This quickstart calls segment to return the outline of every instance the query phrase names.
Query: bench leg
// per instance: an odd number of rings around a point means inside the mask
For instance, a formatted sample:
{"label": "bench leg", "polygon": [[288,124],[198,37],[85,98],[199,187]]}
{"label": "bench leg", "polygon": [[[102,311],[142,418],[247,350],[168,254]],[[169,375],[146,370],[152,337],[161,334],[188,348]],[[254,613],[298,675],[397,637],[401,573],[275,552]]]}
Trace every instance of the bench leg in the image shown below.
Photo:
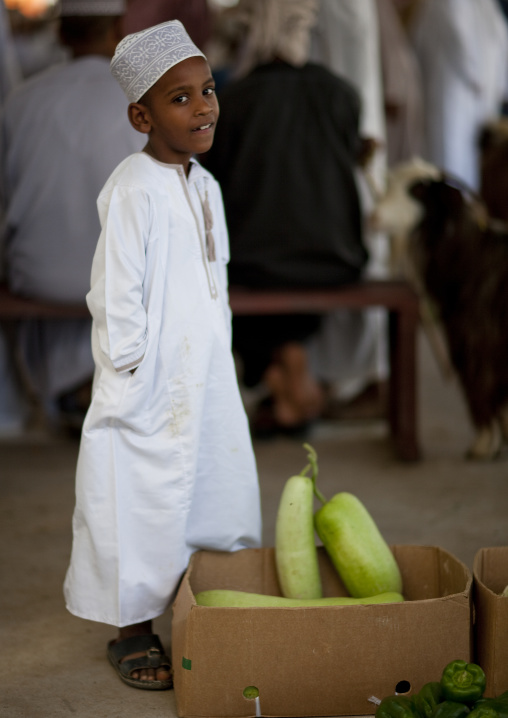
{"label": "bench leg", "polygon": [[417,389],[416,385],[417,371],[417,353],[416,349],[418,321],[418,317],[411,312],[397,311],[389,311],[389,341],[390,363],[389,406],[389,419],[392,437],[394,441],[397,452],[402,459],[409,461],[417,461],[420,457],[420,451],[418,442],[417,419]]}

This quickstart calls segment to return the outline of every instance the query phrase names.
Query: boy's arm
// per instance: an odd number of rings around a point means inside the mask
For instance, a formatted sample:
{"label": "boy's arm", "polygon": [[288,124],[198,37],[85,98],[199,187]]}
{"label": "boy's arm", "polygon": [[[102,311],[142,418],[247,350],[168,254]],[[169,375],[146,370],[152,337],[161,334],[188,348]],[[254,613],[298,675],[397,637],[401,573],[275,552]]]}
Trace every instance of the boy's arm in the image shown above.
{"label": "boy's arm", "polygon": [[92,267],[91,290],[87,296],[87,303],[94,320],[98,335],[100,348],[109,359],[117,373],[135,369],[142,361],[148,340],[147,316],[144,304],[143,287],[146,265],[146,249],[150,228],[151,215],[149,199],[146,194],[135,188],[121,186],[114,188],[105,212],[101,214],[102,229]]}

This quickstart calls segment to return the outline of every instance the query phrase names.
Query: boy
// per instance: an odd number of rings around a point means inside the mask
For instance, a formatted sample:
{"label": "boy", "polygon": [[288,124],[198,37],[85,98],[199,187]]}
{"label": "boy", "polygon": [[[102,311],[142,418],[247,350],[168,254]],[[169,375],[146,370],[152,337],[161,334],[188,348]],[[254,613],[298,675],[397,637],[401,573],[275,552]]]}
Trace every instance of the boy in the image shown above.
{"label": "boy", "polygon": [[93,318],[92,348],[96,365],[92,402],[84,424],[77,470],[77,500],[73,522],[74,538],[71,562],[65,584],[67,607],[74,615],[119,626],[119,637],[108,645],[108,657],[123,681],[138,688],[163,689],[172,686],[170,662],[150,624],[167,609],[192,552],[201,549],[230,551],[260,545],[261,524],[258,481],[247,421],[238,388],[231,349],[231,319],[227,296],[228,243],[220,191],[215,179],[191,157],[210,148],[219,112],[210,67],[179,21],[170,21],[126,37],[118,46],[110,68],[131,102],[127,111],[133,127],[149,137],[144,150],[125,159],[112,174],[97,200],[102,229],[92,267],[91,290],[86,298]]}

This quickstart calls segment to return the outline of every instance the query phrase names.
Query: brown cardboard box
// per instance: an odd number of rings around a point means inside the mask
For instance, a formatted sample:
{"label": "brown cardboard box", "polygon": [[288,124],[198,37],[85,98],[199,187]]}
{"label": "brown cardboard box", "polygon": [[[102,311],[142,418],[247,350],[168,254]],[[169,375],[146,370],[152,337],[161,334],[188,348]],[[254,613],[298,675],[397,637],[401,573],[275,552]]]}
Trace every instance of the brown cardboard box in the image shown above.
{"label": "brown cardboard box", "polygon": [[[376,709],[369,697],[382,698],[397,691],[417,692],[425,682],[439,679],[446,664],[455,659],[471,660],[472,642],[472,576],[467,567],[447,552],[437,547],[393,546],[393,551],[402,572],[406,602],[380,605],[301,608],[216,608],[196,606],[194,595],[203,589],[224,588],[280,595],[275,568],[274,549],[248,549],[234,553],[198,552],[193,556],[174,603],[172,630],[172,649],[177,710],[180,717],[225,717],[256,716],[255,701],[243,697],[243,689],[252,685],[259,689],[260,716],[327,716],[372,714]],[[325,596],[346,595],[344,588],[325,552],[319,548],[321,574]]]}
{"label": "brown cardboard box", "polygon": [[473,566],[474,587],[473,591],[475,618],[475,660],[484,669],[487,679],[486,696],[496,696],[508,689],[508,598],[499,595],[508,584],[508,547],[481,548],[475,556]]}

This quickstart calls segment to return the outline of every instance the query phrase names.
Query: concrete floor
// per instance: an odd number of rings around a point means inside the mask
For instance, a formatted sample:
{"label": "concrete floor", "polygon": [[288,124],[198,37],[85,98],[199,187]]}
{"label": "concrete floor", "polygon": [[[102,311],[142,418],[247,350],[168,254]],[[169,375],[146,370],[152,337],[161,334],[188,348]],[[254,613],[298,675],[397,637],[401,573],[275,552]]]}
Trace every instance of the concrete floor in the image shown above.
{"label": "concrete floor", "polygon": [[[79,620],[66,612],[62,595],[62,584],[70,552],[73,487],[77,442],[36,430],[21,439],[0,441],[0,518],[1,590],[0,718],[146,718],[172,718],[176,715],[173,692],[151,693],[128,688],[116,676],[105,658],[105,643],[115,634],[112,628]],[[316,449],[320,460],[320,488],[328,497],[340,490],[351,490],[366,504],[388,543],[438,545],[448,550],[472,568],[473,557],[479,548],[508,544],[508,454],[489,464],[469,463],[462,458],[472,434],[458,387],[443,380],[423,338],[419,346],[420,366],[420,435],[425,458],[417,464],[399,463],[394,455],[384,422],[320,424],[309,439]],[[264,545],[273,545],[275,516],[284,480],[303,467],[306,457],[300,441],[282,439],[255,445],[261,482],[264,518]],[[163,641],[169,641],[169,612],[155,623]]]}

